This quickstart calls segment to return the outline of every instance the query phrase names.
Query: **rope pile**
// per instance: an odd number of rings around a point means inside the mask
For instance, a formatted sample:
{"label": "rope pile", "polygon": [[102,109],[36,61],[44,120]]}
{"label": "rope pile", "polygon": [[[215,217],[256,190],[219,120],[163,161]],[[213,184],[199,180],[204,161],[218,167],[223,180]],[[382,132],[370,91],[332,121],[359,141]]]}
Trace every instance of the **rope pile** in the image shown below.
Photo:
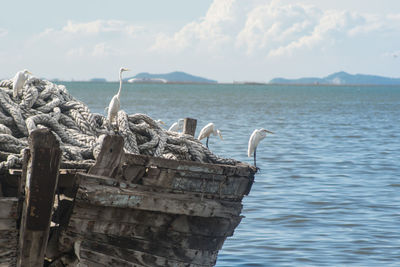
{"label": "rope pile", "polygon": [[165,130],[156,121],[144,114],[128,114],[122,110],[118,111],[117,123],[115,127],[110,128],[106,117],[100,114],[92,113],[86,105],[69,94],[64,85],[57,85],[31,76],[26,82],[21,96],[13,97],[13,80],[0,80],[0,171],[12,168],[21,168],[23,151],[28,145],[28,136],[35,129],[46,127],[51,130],[59,141],[62,152],[62,168],[87,168],[93,164],[99,152],[105,135],[110,134],[118,134],[124,138],[124,149],[126,153],[141,154],[178,160],[187,160],[210,163],[227,164],[237,164],[235,160],[222,158],[215,155],[199,141],[192,136]]}

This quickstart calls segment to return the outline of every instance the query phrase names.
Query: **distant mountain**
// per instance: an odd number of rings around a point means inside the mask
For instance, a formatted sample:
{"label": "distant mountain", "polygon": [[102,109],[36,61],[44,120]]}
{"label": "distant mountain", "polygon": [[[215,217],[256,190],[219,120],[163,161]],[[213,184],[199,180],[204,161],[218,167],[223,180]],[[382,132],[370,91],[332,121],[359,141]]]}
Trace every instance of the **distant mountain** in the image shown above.
{"label": "distant mountain", "polygon": [[355,74],[355,75],[347,73],[342,71],[343,72],[338,72],[327,76],[323,78],[317,78],[313,77],[305,78],[294,79],[276,78],[271,80],[270,83],[277,84],[321,84],[344,85],[400,85],[400,78],[392,78],[373,75]]}
{"label": "distant mountain", "polygon": [[176,71],[177,72],[173,72],[164,74],[155,74],[145,73],[147,72],[140,73],[133,77],[125,79],[123,80],[127,80],[130,82],[154,82],[158,83],[162,82],[169,83],[217,83],[217,81],[204,78],[192,75],[184,72],[180,72]]}
{"label": "distant mountain", "polygon": [[90,79],[90,82],[104,82],[108,81],[104,78],[94,78]]}

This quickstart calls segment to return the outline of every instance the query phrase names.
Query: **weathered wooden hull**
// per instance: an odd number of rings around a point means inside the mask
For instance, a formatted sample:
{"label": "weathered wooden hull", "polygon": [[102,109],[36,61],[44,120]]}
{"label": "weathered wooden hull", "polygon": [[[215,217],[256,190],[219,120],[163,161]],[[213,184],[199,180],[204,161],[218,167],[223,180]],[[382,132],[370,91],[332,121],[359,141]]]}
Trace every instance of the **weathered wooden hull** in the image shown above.
{"label": "weathered wooden hull", "polygon": [[1,197],[0,200],[0,266],[16,266],[16,258],[18,242],[17,214],[18,199],[13,197]]}
{"label": "weathered wooden hull", "polygon": [[240,214],[242,209],[241,199],[249,192],[254,179],[255,169],[247,165],[229,166],[170,160],[139,155],[126,155],[115,177],[106,177],[90,174],[77,174],[78,188],[68,226],[62,233],[59,239],[60,249],[65,252],[74,248],[80,259],[80,263],[89,266],[215,266],[218,253],[227,237],[232,235],[242,218]]}
{"label": "weathered wooden hull", "polygon": [[[235,166],[172,160],[141,155],[123,154],[123,139],[119,136],[106,137],[96,162],[88,171],[84,168],[81,173],[76,169],[59,169],[59,151],[57,143],[48,143],[50,131],[41,129],[31,135],[30,150],[25,150],[22,169],[0,174],[0,266],[53,266],[181,266],[202,267],[215,265],[219,251],[227,237],[232,236],[241,219],[242,198],[249,193],[254,180],[255,168],[238,162]],[[35,146],[37,140],[47,145]]]}

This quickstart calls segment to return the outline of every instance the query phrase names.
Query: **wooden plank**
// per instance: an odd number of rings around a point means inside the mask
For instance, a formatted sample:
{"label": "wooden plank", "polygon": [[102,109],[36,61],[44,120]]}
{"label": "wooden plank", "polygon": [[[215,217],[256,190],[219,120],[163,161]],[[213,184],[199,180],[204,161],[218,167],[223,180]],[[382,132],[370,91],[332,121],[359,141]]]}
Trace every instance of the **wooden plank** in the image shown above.
{"label": "wooden plank", "polygon": [[205,163],[201,163],[192,161],[188,161],[182,160],[180,161],[162,158],[146,156],[147,155],[141,155],[125,154],[125,163],[127,164],[143,166],[144,165],[147,167],[151,166],[155,166],[161,168],[165,168],[177,170],[199,172],[205,173],[220,174],[224,174],[224,165],[220,165]]}
{"label": "wooden plank", "polygon": [[212,251],[194,250],[177,247],[166,247],[162,246],[157,242],[149,242],[145,240],[137,239],[131,239],[123,237],[118,237],[96,233],[87,232],[85,235],[80,235],[69,231],[61,233],[60,240],[61,246],[69,247],[71,246],[70,241],[76,239],[83,240],[81,244],[81,248],[85,248],[111,256],[116,256],[121,259],[131,262],[135,262],[136,258],[136,252],[140,252],[151,255],[155,257],[162,257],[173,261],[189,263],[200,265],[210,265],[216,261],[218,251]]}
{"label": "wooden plank", "polygon": [[17,247],[18,241],[17,243],[18,237],[18,230],[16,229],[12,230],[0,230],[0,250],[3,248],[10,248],[14,247],[15,250]]}
{"label": "wooden plank", "polygon": [[146,167],[142,166],[136,166],[124,164],[122,167],[122,174],[123,180],[126,180],[127,182],[134,183],[138,183],[142,178],[146,172]]}
{"label": "wooden plank", "polygon": [[[16,191],[20,185],[23,191],[24,187],[25,180],[20,178],[22,177],[26,177],[26,174],[23,174],[23,170],[21,169],[11,169],[9,174],[6,174],[2,175],[2,182],[6,184],[6,187],[12,187],[16,189]],[[64,189],[73,187],[75,183],[75,174],[79,172],[86,173],[86,169],[60,169],[59,174],[58,183],[58,187]],[[23,150],[29,152],[29,149],[25,150]],[[18,184],[21,182],[21,185]]]}
{"label": "wooden plank", "polygon": [[126,154],[124,160],[126,165],[143,166],[155,166],[160,168],[164,168],[184,171],[188,171],[209,174],[221,174],[229,176],[241,176],[248,177],[252,176],[256,173],[256,169],[252,166],[245,163],[239,163],[236,165],[227,165],[219,164],[203,163],[192,161],[188,161],[182,160],[178,161],[169,159],[161,158],[155,158],[150,156],[142,155]]}
{"label": "wooden plank", "polygon": [[146,267],[142,265],[138,265],[137,263],[131,263],[129,262],[113,256],[107,255],[88,249],[83,246],[80,250],[81,263],[82,262],[86,263],[89,267],[96,266],[103,266],[124,267],[128,266],[137,267]]}
{"label": "wooden plank", "polygon": [[11,198],[0,198],[0,219],[8,218],[12,218],[16,219],[17,217],[17,213],[18,199],[13,197],[9,197]]}
{"label": "wooden plank", "polygon": [[75,203],[73,214],[73,218],[77,219],[94,220],[132,224],[141,224],[150,227],[163,227],[167,228],[171,231],[182,233],[215,237],[222,237],[232,235],[234,230],[241,221],[241,217],[224,218],[212,217],[209,218],[192,216],[168,214],[157,212],[136,210],[132,209],[108,207],[102,207],[90,205],[82,203]]}
{"label": "wooden plank", "polygon": [[[239,202],[243,196],[236,191],[240,192],[246,189],[248,180],[241,180],[244,184],[241,189],[235,188],[241,184],[235,183],[233,186],[227,185],[227,181],[223,180],[217,183],[217,181],[211,181],[203,179],[196,179],[192,182],[193,179],[189,178],[187,183],[193,184],[191,188],[182,182],[175,186],[174,183],[175,177],[169,178],[173,180],[164,179],[166,180],[147,177],[143,182],[145,185],[122,182],[112,178],[88,174],[79,175],[76,176],[82,178],[82,186],[87,187],[94,183],[94,184],[118,187],[122,189],[130,188],[153,193],[155,194],[162,193],[167,193],[178,194],[193,198],[203,198],[227,200]],[[160,186],[158,181],[165,183]],[[157,179],[154,184],[151,182]],[[210,185],[215,187],[210,189]],[[211,192],[213,188],[215,192]],[[227,194],[231,192],[231,196]]]}
{"label": "wooden plank", "polygon": [[162,168],[160,168],[161,172],[160,175],[165,175],[166,170],[168,174],[168,176],[173,177],[175,176],[180,177],[194,178],[201,179],[205,179],[215,181],[222,181],[226,179],[227,175],[221,174],[204,173],[200,172],[184,171],[173,170]]}
{"label": "wooden plank", "polygon": [[[126,265],[121,266],[131,266],[138,267],[142,266],[161,267],[169,266],[180,267],[205,267],[209,265],[203,265],[193,264],[182,262],[176,261],[162,257],[137,251],[129,251],[130,255],[129,258],[133,258],[134,263],[128,263],[128,261],[119,260]],[[84,248],[85,249],[81,249],[80,254],[83,262],[87,261],[91,264],[95,263],[99,266],[119,266],[114,264],[108,260],[111,256],[101,253],[92,251]],[[93,261],[88,261],[89,257]],[[99,262],[105,263],[101,265]],[[88,265],[91,267],[96,265]],[[139,265],[137,262],[144,265]],[[114,256],[110,258],[115,259]]]}
{"label": "wooden plank", "polygon": [[17,250],[17,237],[16,237],[14,242],[10,242],[13,240],[9,240],[9,242],[5,243],[0,241],[0,251],[13,250],[16,252]]}
{"label": "wooden plank", "polygon": [[209,199],[202,199],[199,197],[190,197],[184,194],[177,194],[145,192],[141,190],[128,188],[126,189],[121,189],[117,187],[113,187],[93,184],[85,187],[81,187],[78,191],[75,201],[88,203],[93,205],[108,206],[124,208],[132,208],[142,210],[158,211],[167,213],[206,217],[222,217],[229,218],[233,216],[239,216],[243,205],[239,202],[218,201]]}
{"label": "wooden plank", "polygon": [[0,266],[10,267],[17,266],[15,265],[16,259],[16,254],[17,254],[15,250],[8,250],[4,251],[0,251]]}
{"label": "wooden plank", "polygon": [[185,118],[184,121],[183,129],[183,133],[186,134],[193,136],[195,135],[196,128],[197,124],[197,120],[195,119],[189,118]]}
{"label": "wooden plank", "polygon": [[61,155],[61,151],[59,147],[59,143],[49,129],[39,129],[34,131],[30,134],[29,141],[30,153],[31,155],[27,165],[26,184],[25,188],[26,196],[25,200],[23,204],[19,243],[19,249],[17,265],[25,267],[36,266],[42,266],[44,261],[44,254],[46,250],[50,225],[51,216],[54,200],[54,196],[58,180],[58,173]]}
{"label": "wooden plank", "polygon": [[0,218],[0,230],[12,230],[17,229],[16,219],[8,219]]}
{"label": "wooden plank", "polygon": [[243,176],[252,177],[254,180],[254,176],[257,171],[255,167],[244,163],[241,163],[235,166],[235,171],[234,175],[239,176]]}
{"label": "wooden plank", "polygon": [[124,153],[123,149],[124,143],[123,137],[118,135],[112,135],[114,136],[107,135],[104,139],[102,145],[101,150],[97,158],[95,165],[90,169],[88,173],[93,174],[110,177],[115,177],[116,174],[120,165],[121,159]]}
{"label": "wooden plank", "polygon": [[[62,176],[60,175],[74,174],[78,172],[86,172],[86,169],[59,169],[59,175]],[[22,175],[23,170],[21,169],[9,169],[9,174],[14,176],[18,176]]]}
{"label": "wooden plank", "polygon": [[88,220],[75,218],[71,218],[68,230],[76,233],[84,235],[85,233],[90,232],[116,236],[121,236],[132,239],[142,239],[154,242],[158,242],[162,245],[166,247],[178,246],[179,247],[200,250],[220,250],[226,238],[225,236],[221,237],[198,235],[190,233],[182,233],[170,230],[167,226],[157,227],[150,227],[146,225],[116,222],[93,220]]}
{"label": "wooden plank", "polygon": [[248,179],[240,177],[227,177],[226,180],[218,182],[205,179],[188,179],[185,177],[173,177],[175,178],[171,181],[170,188],[177,190],[189,191],[193,192],[213,194],[218,195],[222,198],[224,196],[231,197],[235,197],[241,200],[243,196],[246,192],[248,187],[249,182]]}
{"label": "wooden plank", "polygon": [[13,240],[16,236],[17,238],[19,230],[17,229],[9,229],[7,230],[1,230],[0,233],[0,243],[3,242],[10,242],[10,240]]}
{"label": "wooden plank", "polygon": [[246,177],[228,177],[220,175],[214,177],[216,179],[192,177],[181,176],[183,175],[187,175],[187,172],[172,172],[167,169],[162,169],[159,176],[147,176],[143,178],[143,184],[149,186],[154,186],[187,192],[195,192],[205,194],[214,194],[214,196],[222,198],[224,197],[241,200],[243,196],[247,191],[250,180]]}

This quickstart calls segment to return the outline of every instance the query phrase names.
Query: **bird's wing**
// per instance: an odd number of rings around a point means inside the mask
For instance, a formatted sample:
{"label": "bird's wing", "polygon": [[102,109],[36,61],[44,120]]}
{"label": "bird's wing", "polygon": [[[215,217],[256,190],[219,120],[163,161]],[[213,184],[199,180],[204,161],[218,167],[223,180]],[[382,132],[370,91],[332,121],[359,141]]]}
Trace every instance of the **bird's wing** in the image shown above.
{"label": "bird's wing", "polygon": [[117,114],[116,113],[119,111],[120,106],[120,102],[117,96],[115,95],[110,102],[108,109],[108,119],[109,119]]}
{"label": "bird's wing", "polygon": [[24,83],[26,79],[25,80],[25,76],[22,72],[18,72],[15,76],[14,78],[13,85],[15,84],[18,89],[23,86]]}
{"label": "bird's wing", "polygon": [[255,142],[256,140],[257,130],[254,130],[249,139],[248,146],[248,154],[247,152],[248,157],[252,157],[254,153],[254,150],[256,146]]}
{"label": "bird's wing", "polygon": [[14,97],[16,97],[23,86],[25,82],[25,76],[22,72],[18,72],[15,76],[13,82],[13,93]]}
{"label": "bird's wing", "polygon": [[208,124],[202,128],[199,134],[198,139],[199,140],[203,139],[203,138],[207,137],[213,132],[213,128],[214,124],[212,123],[210,123]]}

